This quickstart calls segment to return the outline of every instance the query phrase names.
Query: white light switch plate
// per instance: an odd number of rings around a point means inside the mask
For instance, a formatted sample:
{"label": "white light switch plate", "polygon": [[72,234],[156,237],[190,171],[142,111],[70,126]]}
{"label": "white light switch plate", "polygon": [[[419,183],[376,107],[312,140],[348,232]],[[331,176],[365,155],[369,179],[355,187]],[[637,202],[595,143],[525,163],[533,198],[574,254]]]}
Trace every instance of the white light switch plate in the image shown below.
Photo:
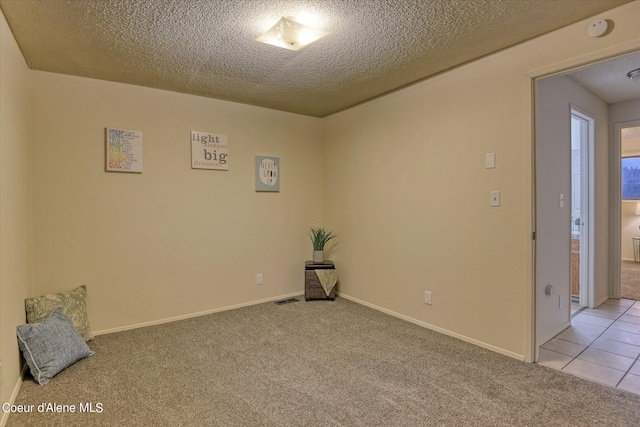
{"label": "white light switch plate", "polygon": [[485,155],[485,168],[489,169],[490,168],[495,168],[495,153],[489,153]]}

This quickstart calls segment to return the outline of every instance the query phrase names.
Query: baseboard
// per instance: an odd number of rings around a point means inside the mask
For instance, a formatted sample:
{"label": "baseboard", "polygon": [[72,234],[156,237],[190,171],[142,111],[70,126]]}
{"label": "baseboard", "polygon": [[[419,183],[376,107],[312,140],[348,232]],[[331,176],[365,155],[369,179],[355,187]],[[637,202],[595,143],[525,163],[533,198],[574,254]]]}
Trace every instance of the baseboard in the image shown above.
{"label": "baseboard", "polygon": [[[515,353],[474,339],[427,323],[378,306],[337,291],[338,296],[368,307],[385,313],[423,327],[461,340],[487,349],[519,360],[524,361],[525,359],[524,355]],[[260,300],[198,312],[174,317],[161,319],[153,321],[102,330],[93,332],[95,336],[156,325],[198,317],[216,313],[240,308],[299,296],[304,294],[303,291]]]}
{"label": "baseboard", "polygon": [[594,307],[597,307],[602,304],[610,298],[608,295],[605,296],[596,301]]}
{"label": "baseboard", "polygon": [[[27,367],[26,363],[22,368],[22,369],[17,381],[10,398],[8,403],[13,405],[21,387],[21,386]],[[8,418],[10,414],[10,412],[5,413],[4,411],[0,411],[2,413],[2,417],[0,419],[0,427],[5,427],[7,422],[8,422]]]}
{"label": "baseboard", "polygon": [[565,322],[557,328],[556,328],[551,332],[545,335],[541,335],[539,338],[539,346],[543,345],[545,343],[553,338],[572,325],[570,319],[569,321]]}
{"label": "baseboard", "polygon": [[97,331],[93,331],[94,336],[107,334],[140,328],[156,325],[193,318],[220,312],[231,310],[254,305],[290,298],[303,295],[303,292],[297,292],[295,293],[287,294],[260,300],[252,301],[235,305],[218,308],[184,315],[152,321],[129,325]]}
{"label": "baseboard", "polygon": [[345,294],[337,291],[337,295],[341,297],[382,312],[420,326],[461,340],[478,346],[513,358],[522,361],[526,360],[524,355],[515,353],[502,348],[491,345],[483,342],[430,324],[410,317],[381,307]]}

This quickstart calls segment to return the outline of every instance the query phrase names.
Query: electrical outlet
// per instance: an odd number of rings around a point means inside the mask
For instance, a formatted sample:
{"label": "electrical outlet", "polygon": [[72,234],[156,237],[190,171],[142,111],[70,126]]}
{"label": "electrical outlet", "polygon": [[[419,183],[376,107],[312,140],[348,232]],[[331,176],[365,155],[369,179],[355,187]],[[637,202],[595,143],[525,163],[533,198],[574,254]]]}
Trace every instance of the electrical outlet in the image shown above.
{"label": "electrical outlet", "polygon": [[263,277],[262,273],[256,275],[256,284],[259,285],[263,284]]}
{"label": "electrical outlet", "polygon": [[429,291],[425,291],[424,295],[425,301],[426,304],[431,305],[432,303],[432,299],[431,292]]}

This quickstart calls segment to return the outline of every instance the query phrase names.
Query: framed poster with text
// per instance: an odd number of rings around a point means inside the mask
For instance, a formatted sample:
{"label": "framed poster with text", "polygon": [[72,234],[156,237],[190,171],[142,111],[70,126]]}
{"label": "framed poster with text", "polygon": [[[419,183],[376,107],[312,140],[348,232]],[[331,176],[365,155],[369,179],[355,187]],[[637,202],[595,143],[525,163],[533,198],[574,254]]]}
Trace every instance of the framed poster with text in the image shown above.
{"label": "framed poster with text", "polygon": [[125,172],[142,173],[142,141],[143,143],[142,131],[129,130],[112,128],[106,128],[106,171]]}
{"label": "framed poster with text", "polygon": [[279,158],[277,157],[263,156],[255,156],[255,172],[256,180],[255,191],[266,192],[279,192],[280,188],[280,177]]}
{"label": "framed poster with text", "polygon": [[192,169],[228,170],[228,150],[227,135],[215,134],[196,131],[191,131],[191,153]]}

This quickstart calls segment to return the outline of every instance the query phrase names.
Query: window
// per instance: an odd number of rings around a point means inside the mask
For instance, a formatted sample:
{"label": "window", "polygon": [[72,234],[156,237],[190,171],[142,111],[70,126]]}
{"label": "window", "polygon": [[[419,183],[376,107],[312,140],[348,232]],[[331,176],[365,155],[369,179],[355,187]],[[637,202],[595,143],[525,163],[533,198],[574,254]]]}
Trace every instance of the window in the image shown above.
{"label": "window", "polygon": [[636,156],[634,157],[623,157],[621,161],[621,177],[622,199],[640,199],[640,156]]}

